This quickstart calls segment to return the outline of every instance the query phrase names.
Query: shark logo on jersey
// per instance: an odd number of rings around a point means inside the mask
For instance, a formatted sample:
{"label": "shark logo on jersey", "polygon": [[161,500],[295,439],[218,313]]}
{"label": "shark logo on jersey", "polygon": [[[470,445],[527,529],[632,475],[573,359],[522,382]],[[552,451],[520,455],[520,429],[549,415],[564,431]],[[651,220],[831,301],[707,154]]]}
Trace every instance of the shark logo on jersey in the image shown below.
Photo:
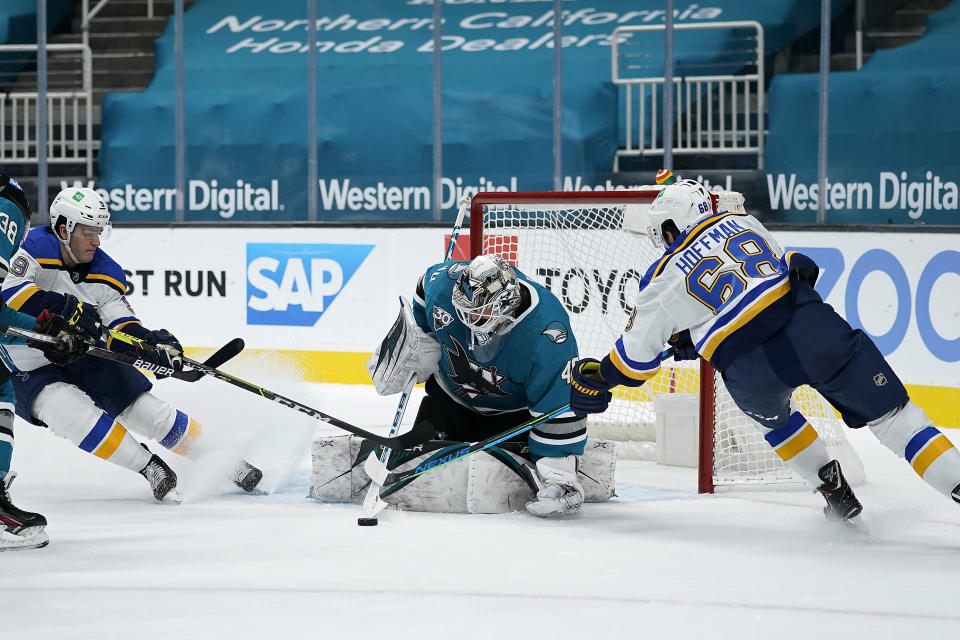
{"label": "shark logo on jersey", "polygon": [[434,306],[432,314],[433,320],[434,332],[439,331],[450,324],[453,320],[452,315],[444,309],[438,306]]}
{"label": "shark logo on jersey", "polygon": [[569,334],[565,325],[558,321],[551,321],[547,326],[540,334],[545,336],[552,342],[558,344],[564,343],[567,339]]}
{"label": "shark logo on jersey", "polygon": [[447,270],[447,275],[450,279],[455,280],[458,278],[459,274],[465,270],[469,266],[469,262],[459,262],[450,266]]}
{"label": "shark logo on jersey", "polygon": [[496,366],[486,367],[469,359],[466,349],[451,335],[450,340],[455,344],[453,348],[443,344],[444,351],[451,370],[447,375],[451,381],[460,386],[453,392],[459,397],[465,397],[473,399],[479,396],[504,397],[511,395],[502,389],[501,384],[507,377],[498,372]]}

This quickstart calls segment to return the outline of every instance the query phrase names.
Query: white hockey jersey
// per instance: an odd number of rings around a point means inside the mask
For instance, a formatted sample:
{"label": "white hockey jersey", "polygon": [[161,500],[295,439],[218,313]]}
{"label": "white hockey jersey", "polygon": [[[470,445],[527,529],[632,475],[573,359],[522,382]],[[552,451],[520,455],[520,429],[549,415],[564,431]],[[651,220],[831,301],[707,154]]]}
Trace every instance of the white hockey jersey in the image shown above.
{"label": "white hockey jersey", "polygon": [[[95,306],[105,327],[120,329],[140,322],[125,297],[126,277],[121,267],[103,251],[98,248],[91,262],[69,269],[62,262],[59,242],[47,226],[32,229],[20,249],[11,259],[9,273],[0,288],[0,296],[6,306],[36,316],[45,308],[56,311],[63,306],[62,294],[71,294],[86,304]],[[29,371],[49,363],[40,351],[21,345],[3,346],[4,355],[15,371]]]}
{"label": "white hockey jersey", "polygon": [[600,367],[604,378],[617,384],[636,386],[653,377],[659,369],[662,351],[673,334],[688,329],[699,354],[721,370],[730,357],[764,339],[787,322],[791,313],[789,259],[767,229],[751,215],[724,212],[703,217],[679,237],[658,261],[651,265],[641,282],[637,302],[623,333]]}

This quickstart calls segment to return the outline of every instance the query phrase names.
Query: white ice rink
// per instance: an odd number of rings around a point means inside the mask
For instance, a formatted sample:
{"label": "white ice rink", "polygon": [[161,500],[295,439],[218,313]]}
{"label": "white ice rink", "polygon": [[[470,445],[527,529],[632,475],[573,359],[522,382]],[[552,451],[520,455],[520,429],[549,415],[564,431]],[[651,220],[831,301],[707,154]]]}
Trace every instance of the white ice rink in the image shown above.
{"label": "white ice rink", "polygon": [[[914,639],[960,638],[960,507],[934,492],[865,432],[849,435],[865,462],[869,482],[858,490],[870,532],[862,535],[824,521],[820,498],[807,490],[739,491],[699,497],[693,472],[642,462],[620,463],[617,500],[585,506],[580,517],[564,521],[535,519],[522,513],[490,516],[385,512],[378,527],[357,527],[358,506],[319,504],[305,498],[309,481],[309,442],[325,425],[212,379],[191,385],[164,380],[157,391],[204,422],[207,437],[223,444],[224,453],[197,465],[162,452],[179,474],[187,498],[181,506],[156,504],[144,479],[86,454],[43,430],[18,422],[13,466],[20,474],[12,490],[16,505],[46,514],[51,544],[45,549],[0,554],[0,638],[61,639],[368,638],[601,639],[611,638],[742,639]],[[360,426],[385,425],[392,418],[395,400],[378,398],[369,386],[302,385],[261,371],[243,371],[249,379]],[[237,455],[263,467],[268,495],[245,495],[220,477]]]}

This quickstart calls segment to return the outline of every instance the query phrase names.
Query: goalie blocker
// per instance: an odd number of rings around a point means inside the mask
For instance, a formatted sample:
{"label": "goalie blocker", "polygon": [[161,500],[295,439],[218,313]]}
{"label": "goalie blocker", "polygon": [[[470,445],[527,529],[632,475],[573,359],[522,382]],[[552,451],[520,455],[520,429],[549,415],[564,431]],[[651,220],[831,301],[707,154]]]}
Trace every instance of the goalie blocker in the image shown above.
{"label": "goalie blocker", "polygon": [[[416,477],[393,493],[382,497],[386,502],[402,510],[453,513],[502,513],[520,510],[536,495],[535,474],[524,443],[506,442],[475,455],[466,457],[427,474]],[[367,456],[380,450],[370,443],[354,435],[318,437],[312,444],[312,473],[309,497],[324,502],[361,504],[370,481],[362,467]],[[585,502],[601,502],[613,497],[615,489],[615,445],[612,441],[588,439],[578,473],[578,480],[585,490]],[[394,452],[388,465],[392,471],[403,471],[442,457],[452,450],[462,447],[464,443],[432,440],[415,449]]]}

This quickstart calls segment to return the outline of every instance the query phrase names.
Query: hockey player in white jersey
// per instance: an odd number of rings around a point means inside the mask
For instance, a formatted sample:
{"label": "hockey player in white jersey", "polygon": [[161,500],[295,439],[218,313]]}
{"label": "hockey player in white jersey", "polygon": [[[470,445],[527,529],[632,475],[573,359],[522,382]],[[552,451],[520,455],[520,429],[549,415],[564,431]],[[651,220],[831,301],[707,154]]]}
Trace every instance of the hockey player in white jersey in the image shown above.
{"label": "hockey player in white jersey", "polygon": [[819,297],[813,286],[820,270],[813,261],[798,252],[784,252],[769,231],[752,216],[736,212],[713,212],[708,194],[698,182],[683,180],[664,188],[649,208],[650,238],[666,253],[648,269],[641,283],[637,302],[622,335],[602,361],[582,359],[574,373],[570,406],[580,415],[603,412],[611,400],[610,389],[619,385],[640,386],[658,372],[662,349],[670,343],[681,357],[704,357],[719,372],[736,404],[761,427],[767,441],[787,464],[819,490],[826,500],[825,515],[837,521],[857,516],[862,508],[846,481],[837,461],[829,459],[824,445],[801,412],[791,411],[790,398],[794,389],[806,383],[821,393],[840,413],[848,427],[868,427],[896,456],[905,457],[919,476],[936,490],[960,503],[960,453],[917,405],[910,401],[907,391],[870,338],[860,330],[855,330]]}
{"label": "hockey player in white jersey", "polygon": [[[411,313],[402,313],[398,323],[368,364],[375,386],[382,396],[398,392],[413,373],[426,383],[426,393],[414,422],[430,422],[438,431],[438,440],[475,443],[567,404],[569,397],[569,371],[578,354],[566,311],[552,293],[529,279],[497,255],[482,255],[469,262],[450,260],[431,266],[417,284]],[[587,439],[585,421],[568,411],[518,437],[519,444],[526,444],[535,464],[538,492],[525,508],[537,517],[579,511],[585,495],[576,471]]]}
{"label": "hockey player in white jersey", "polygon": [[[176,473],[160,458],[135,439],[128,429],[180,455],[195,458],[205,454],[200,423],[149,392],[153,386],[142,373],[130,366],[88,355],[67,366],[56,366],[39,351],[22,346],[4,346],[2,351],[13,367],[17,415],[28,421],[45,426],[87,452],[146,477],[157,500],[179,500]],[[68,188],[59,193],[50,206],[50,224],[31,231],[11,262],[10,272],[0,289],[0,296],[7,306],[29,314],[48,308],[73,321],[92,343],[102,343],[101,327],[121,331],[155,347],[146,351],[111,337],[106,340],[105,347],[175,371],[182,369],[182,348],[178,340],[166,329],[149,330],[143,326],[125,297],[126,281],[124,270],[99,247],[101,234],[109,230],[110,214],[103,199],[93,189]],[[234,483],[250,492],[261,479],[261,471],[241,460],[233,475]]]}
{"label": "hockey player in white jersey", "polygon": [[[16,474],[11,469],[14,438],[14,414],[15,394],[8,367],[0,365],[0,551],[32,549],[46,546],[50,539],[45,531],[47,520],[42,514],[27,511],[14,506],[10,493],[10,487]],[[19,248],[28,230],[31,211],[26,195],[15,179],[0,174],[0,282],[6,276],[12,256]],[[0,305],[0,323],[12,327],[37,331],[62,338],[58,346],[42,345],[52,359],[65,364],[76,361],[85,353],[85,344],[78,333],[72,332],[63,318],[52,318],[49,313],[41,313],[43,320],[19,312],[9,307]],[[0,334],[0,344],[23,344],[24,340]]]}

